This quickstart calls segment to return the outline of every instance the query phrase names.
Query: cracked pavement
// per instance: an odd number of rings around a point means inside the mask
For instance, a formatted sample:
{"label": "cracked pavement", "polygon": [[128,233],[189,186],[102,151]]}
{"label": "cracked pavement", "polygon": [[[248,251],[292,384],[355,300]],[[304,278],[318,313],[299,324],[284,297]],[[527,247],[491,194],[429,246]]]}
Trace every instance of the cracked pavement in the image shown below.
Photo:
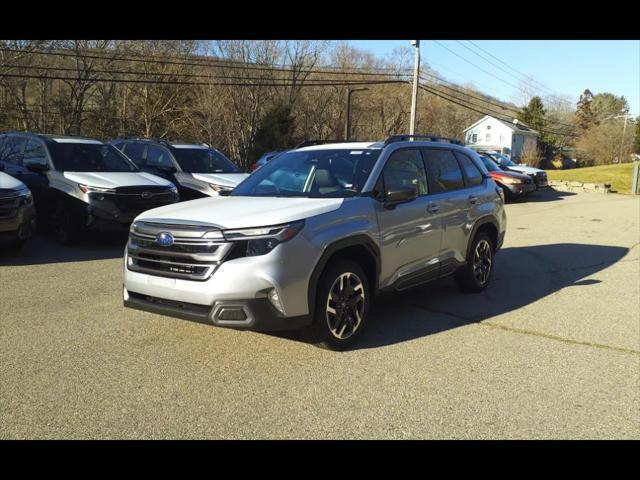
{"label": "cracked pavement", "polygon": [[618,195],[539,192],[527,200],[507,205],[508,227],[504,248],[497,256],[492,285],[482,294],[461,294],[450,279],[399,294],[387,295],[375,304],[366,335],[355,350],[336,354],[304,343],[294,334],[274,335],[226,330],[122,308],[121,301],[122,239],[93,240],[74,248],[56,246],[37,236],[20,255],[0,255],[0,352],[0,438],[495,438],[640,438],[640,198]]}

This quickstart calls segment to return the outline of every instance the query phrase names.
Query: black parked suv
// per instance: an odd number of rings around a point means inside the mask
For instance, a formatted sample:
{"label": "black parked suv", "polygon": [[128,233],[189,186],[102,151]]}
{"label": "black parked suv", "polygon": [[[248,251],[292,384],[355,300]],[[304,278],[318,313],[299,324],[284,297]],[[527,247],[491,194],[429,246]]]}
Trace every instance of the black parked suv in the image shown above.
{"label": "black parked suv", "polygon": [[149,209],[166,205],[179,201],[178,189],[171,182],[142,171],[115,147],[90,138],[49,135],[20,132],[0,134],[0,169],[23,182],[32,192],[39,221],[47,226],[59,242],[66,243],[73,239],[80,230],[87,228],[102,230],[126,230],[137,215]]}
{"label": "black parked suv", "polygon": [[211,196],[223,195],[232,191],[249,174],[242,173],[238,167],[220,151],[205,144],[196,144],[181,142],[172,142],[162,139],[157,139],[134,137],[127,137],[113,140],[109,142],[123,152],[141,169],[172,181],[179,188],[181,200],[189,200]]}

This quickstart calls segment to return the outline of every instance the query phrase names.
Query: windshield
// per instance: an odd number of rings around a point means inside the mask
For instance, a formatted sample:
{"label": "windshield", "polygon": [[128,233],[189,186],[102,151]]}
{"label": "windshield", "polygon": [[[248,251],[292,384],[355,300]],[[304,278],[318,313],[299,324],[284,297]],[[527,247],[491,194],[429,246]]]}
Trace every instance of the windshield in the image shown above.
{"label": "windshield", "polygon": [[230,160],[221,153],[212,149],[200,148],[177,148],[173,147],[172,152],[181,168],[185,173],[239,173],[238,167]]}
{"label": "windshield", "polygon": [[83,172],[136,172],[140,170],[117,149],[111,145],[104,144],[84,143],[66,143],[50,142],[48,145],[55,168],[60,171]]}
{"label": "windshield", "polygon": [[498,172],[502,171],[498,165],[492,160],[488,157],[484,155],[480,155],[480,157],[487,170],[491,172]]}
{"label": "windshield", "polygon": [[345,197],[357,195],[363,187],[381,151],[372,149],[350,150],[343,149],[327,150],[294,151],[281,154],[256,171],[234,189],[231,196],[275,196],[298,197]]}
{"label": "windshield", "polygon": [[500,165],[505,166],[517,166],[517,164],[512,161],[507,157],[501,153],[493,152],[490,155],[498,161]]}

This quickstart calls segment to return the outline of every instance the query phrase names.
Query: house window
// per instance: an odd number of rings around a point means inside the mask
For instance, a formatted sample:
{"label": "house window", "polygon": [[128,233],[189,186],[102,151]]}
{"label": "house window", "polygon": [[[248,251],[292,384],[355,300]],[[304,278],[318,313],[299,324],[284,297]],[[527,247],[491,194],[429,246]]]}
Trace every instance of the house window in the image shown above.
{"label": "house window", "polygon": [[499,137],[499,142],[502,144],[504,141],[504,137],[505,136],[501,135]]}
{"label": "house window", "polygon": [[491,140],[491,135],[490,133],[486,133],[486,142],[490,142]]}
{"label": "house window", "polygon": [[487,125],[486,129],[489,130],[491,129],[491,125]]}
{"label": "house window", "polygon": [[477,143],[477,134],[473,134],[472,137],[472,143]]}

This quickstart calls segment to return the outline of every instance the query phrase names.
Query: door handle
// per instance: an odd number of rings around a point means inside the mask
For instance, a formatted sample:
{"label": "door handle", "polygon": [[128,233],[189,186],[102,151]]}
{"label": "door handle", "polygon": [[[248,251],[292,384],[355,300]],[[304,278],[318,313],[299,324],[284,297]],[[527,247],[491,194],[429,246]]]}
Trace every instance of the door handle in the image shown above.
{"label": "door handle", "polygon": [[427,211],[430,213],[434,214],[438,212],[440,208],[438,204],[432,203],[427,206]]}
{"label": "door handle", "polygon": [[470,204],[476,204],[478,200],[478,197],[474,195],[470,195],[468,198]]}

